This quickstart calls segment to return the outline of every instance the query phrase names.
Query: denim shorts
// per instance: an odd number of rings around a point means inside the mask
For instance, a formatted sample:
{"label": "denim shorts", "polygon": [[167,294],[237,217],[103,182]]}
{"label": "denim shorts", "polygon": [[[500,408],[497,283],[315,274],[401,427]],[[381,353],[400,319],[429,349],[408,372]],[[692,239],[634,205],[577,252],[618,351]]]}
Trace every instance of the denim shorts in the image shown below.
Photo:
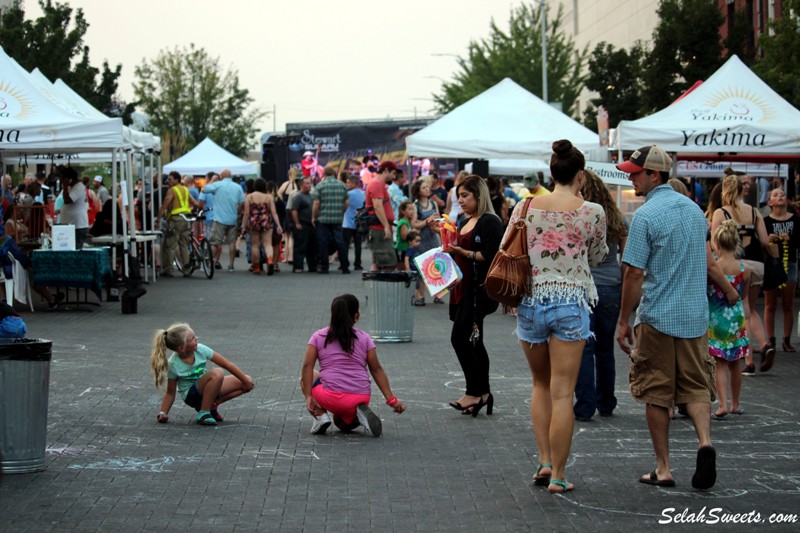
{"label": "denim shorts", "polygon": [[546,297],[542,300],[525,297],[517,309],[517,325],[516,334],[520,340],[532,344],[539,344],[547,342],[553,335],[562,341],[571,342],[585,340],[593,336],[590,327],[590,312],[587,303],[564,299],[557,297]]}

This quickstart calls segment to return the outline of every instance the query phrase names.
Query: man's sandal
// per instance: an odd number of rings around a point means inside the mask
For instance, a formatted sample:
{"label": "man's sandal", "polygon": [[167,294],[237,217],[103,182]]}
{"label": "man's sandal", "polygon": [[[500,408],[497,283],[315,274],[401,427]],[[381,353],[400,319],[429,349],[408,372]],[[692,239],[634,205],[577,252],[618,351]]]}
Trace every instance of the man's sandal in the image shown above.
{"label": "man's sandal", "polygon": [[537,466],[536,474],[533,476],[534,485],[538,486],[542,486],[549,485],[551,478],[551,474],[540,475],[541,470],[547,468],[552,469],[552,464],[542,463]]}

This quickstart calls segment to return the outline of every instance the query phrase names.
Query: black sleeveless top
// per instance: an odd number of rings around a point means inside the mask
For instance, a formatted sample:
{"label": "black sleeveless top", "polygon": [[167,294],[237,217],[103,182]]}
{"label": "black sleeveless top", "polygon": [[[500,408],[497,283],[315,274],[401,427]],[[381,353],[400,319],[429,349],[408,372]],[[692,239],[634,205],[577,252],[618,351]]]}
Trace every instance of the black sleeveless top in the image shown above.
{"label": "black sleeveless top", "polygon": [[[750,239],[746,247],[745,245],[743,259],[760,262],[764,263],[764,254],[756,230],[757,215],[755,209],[751,207],[753,223],[749,224],[738,225],[738,231],[740,239],[744,244],[744,238],[749,237]],[[726,220],[732,220],[731,216],[725,208],[722,208]]]}

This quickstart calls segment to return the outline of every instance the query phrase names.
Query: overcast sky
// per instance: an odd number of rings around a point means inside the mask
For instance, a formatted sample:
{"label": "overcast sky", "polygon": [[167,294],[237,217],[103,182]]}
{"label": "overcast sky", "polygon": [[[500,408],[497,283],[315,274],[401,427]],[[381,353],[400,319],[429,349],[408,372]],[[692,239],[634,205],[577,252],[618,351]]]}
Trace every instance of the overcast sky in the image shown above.
{"label": "overcast sky", "polygon": [[[124,100],[133,100],[134,67],[157,56],[158,51],[194,43],[220,59],[222,65],[238,69],[241,85],[249,90],[259,108],[271,112],[275,105],[277,130],[283,131],[287,122],[399,117],[429,114],[432,107],[431,93],[438,91],[442,79],[449,80],[457,68],[456,59],[448,54],[465,56],[469,41],[489,36],[491,18],[505,30],[512,8],[521,5],[521,0],[308,0],[298,1],[244,0],[69,0],[70,7],[83,9],[89,28],[85,37],[92,64],[99,67],[106,58],[111,65],[122,64],[120,92]],[[36,0],[25,0],[27,18],[38,17],[41,13]],[[272,130],[273,120],[271,115],[260,123],[264,131]]]}

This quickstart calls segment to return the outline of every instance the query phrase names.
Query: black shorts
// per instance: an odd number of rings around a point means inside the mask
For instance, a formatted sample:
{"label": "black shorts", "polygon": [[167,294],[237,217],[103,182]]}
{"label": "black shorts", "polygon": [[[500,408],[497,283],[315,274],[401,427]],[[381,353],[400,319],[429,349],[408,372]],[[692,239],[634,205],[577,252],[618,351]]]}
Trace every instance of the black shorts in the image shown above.
{"label": "black shorts", "polygon": [[[196,384],[193,384],[191,388],[190,388],[184,401],[186,404],[198,411],[201,409],[202,401],[202,392],[198,389]],[[218,394],[217,398],[220,396]]]}

